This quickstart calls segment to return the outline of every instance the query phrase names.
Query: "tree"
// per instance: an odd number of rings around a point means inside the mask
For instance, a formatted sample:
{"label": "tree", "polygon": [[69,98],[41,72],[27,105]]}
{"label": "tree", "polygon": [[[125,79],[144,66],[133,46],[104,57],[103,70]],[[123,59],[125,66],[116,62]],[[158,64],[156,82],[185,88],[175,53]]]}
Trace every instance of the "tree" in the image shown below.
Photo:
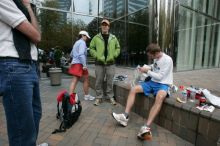
{"label": "tree", "polygon": [[[42,40],[40,44],[39,43],[39,47],[46,51],[47,51],[56,46],[60,46],[60,50],[68,54],[71,50],[73,43],[77,40],[79,31],[86,28],[86,26],[84,22],[79,20],[75,21],[69,22],[66,20],[64,20],[66,15],[65,16],[66,12],[62,12],[49,10],[40,10],[40,14],[38,16],[39,21],[42,34]],[[44,4],[45,7],[59,8],[57,1],[46,1]]]}
{"label": "tree", "polygon": [[62,52],[60,46],[56,46],[55,48],[54,57],[55,65],[56,67],[60,67],[61,66],[61,62]]}
{"label": "tree", "polygon": [[[47,51],[55,46],[56,43],[55,42],[54,36],[56,36],[58,29],[59,31],[58,23],[59,25],[60,16],[59,12],[55,11],[44,10],[40,10],[40,15],[39,13],[38,17],[40,24],[40,26],[42,34],[42,40],[40,44],[39,43],[39,47],[45,49],[43,50]],[[46,1],[45,4],[46,7],[49,7],[58,8],[58,3],[55,1]]]}

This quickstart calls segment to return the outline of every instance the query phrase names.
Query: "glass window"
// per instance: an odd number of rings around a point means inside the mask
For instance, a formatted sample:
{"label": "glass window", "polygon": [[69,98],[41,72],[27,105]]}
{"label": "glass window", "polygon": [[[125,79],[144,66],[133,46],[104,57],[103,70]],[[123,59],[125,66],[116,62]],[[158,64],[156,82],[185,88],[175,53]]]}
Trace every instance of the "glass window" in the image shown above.
{"label": "glass window", "polygon": [[98,1],[100,0],[73,0],[73,11],[77,13],[81,13],[89,15],[97,16],[98,12]]}
{"label": "glass window", "polygon": [[[63,48],[64,50],[70,48],[72,44],[71,23],[72,22],[67,21],[67,13],[56,11],[47,10],[43,9],[38,10],[39,14],[37,16],[41,30],[42,34],[42,40],[38,46],[46,51],[57,46],[59,46]],[[65,36],[65,39],[62,38]]]}
{"label": "glass window", "polygon": [[80,30],[87,30],[91,36],[92,36],[97,33],[97,25],[96,18],[87,16],[76,15],[72,15],[72,13],[67,13],[58,11],[42,9],[38,9],[38,14],[37,16],[41,30],[42,34],[42,40],[38,46],[46,51],[57,46],[60,46],[64,52],[69,52],[71,49],[73,44],[78,38],[78,34]]}
{"label": "glass window", "polygon": [[180,0],[179,3],[183,6],[185,6],[197,11],[197,10],[203,13],[207,13],[206,14],[216,18],[219,18],[220,17],[219,8],[220,3],[219,0]]}
{"label": "glass window", "polygon": [[149,63],[147,62],[146,47],[149,43],[149,37],[148,39],[149,30],[147,26],[140,25],[129,23],[128,26],[128,42],[127,42],[129,58],[130,62],[130,65],[136,67],[134,66],[141,65]]}
{"label": "glass window", "polygon": [[136,11],[136,12],[129,15],[128,16],[128,21],[131,23],[139,23],[139,25],[143,25],[145,26],[149,25],[149,11],[146,7],[145,9],[140,9],[142,10]]}
{"label": "glass window", "polygon": [[[94,36],[100,31],[100,23],[103,17],[107,17],[111,23],[110,31],[118,38],[121,46],[121,52],[120,56],[117,60],[117,64],[128,66],[135,66],[139,64],[141,65],[147,63],[147,59],[145,50],[150,41],[158,39],[159,44],[161,39],[165,40],[164,36],[160,35],[164,33],[157,34],[164,25],[165,20],[161,19],[158,22],[158,17],[148,17],[150,16],[154,16],[154,6],[149,9],[149,0],[59,0],[53,1],[49,0],[45,1],[39,1],[35,1],[37,9],[36,13],[39,21],[42,34],[42,41],[38,46],[46,51],[59,45],[63,50],[67,52],[71,50],[73,44],[77,39],[79,31],[83,29],[87,30],[92,38]],[[198,69],[214,67],[219,67],[220,63],[220,25],[219,21],[220,17],[220,0],[181,0],[177,2],[181,5],[175,5],[177,12],[175,18],[175,34],[174,38],[175,46],[175,50],[170,50],[170,52],[174,52],[173,59],[177,71]],[[167,5],[171,6],[171,0]],[[162,5],[164,9],[169,7]]]}
{"label": "glass window", "polygon": [[45,7],[57,9],[67,11],[71,11],[71,0],[62,0],[50,1],[46,0],[44,1],[37,1],[37,6],[40,7]]}
{"label": "glass window", "polygon": [[120,44],[121,50],[121,52],[119,56],[116,61],[118,61],[115,63],[122,65],[128,64],[128,59],[126,59],[125,52],[127,52],[127,47],[126,49],[127,43],[126,45],[127,41],[127,27],[125,19],[125,18],[125,17],[118,20],[111,20],[110,32],[114,34],[117,38]]}
{"label": "glass window", "polygon": [[149,0],[128,0],[128,14],[133,13],[139,11],[144,8],[148,7],[149,5]]}
{"label": "glass window", "polygon": [[219,63],[219,54],[220,50],[219,45],[218,39],[219,41],[219,33],[217,33],[219,30],[219,24],[214,20],[209,17],[204,16],[203,14],[197,13],[182,7],[180,7],[179,12],[179,18],[178,20],[179,28],[177,31],[177,61],[176,65],[177,71],[187,70],[198,69],[214,67],[218,67]]}
{"label": "glass window", "polygon": [[99,11],[100,16],[104,17],[113,18],[118,18],[125,15],[126,1],[127,0],[100,0],[100,6],[103,6],[101,7],[100,7],[100,11]]}

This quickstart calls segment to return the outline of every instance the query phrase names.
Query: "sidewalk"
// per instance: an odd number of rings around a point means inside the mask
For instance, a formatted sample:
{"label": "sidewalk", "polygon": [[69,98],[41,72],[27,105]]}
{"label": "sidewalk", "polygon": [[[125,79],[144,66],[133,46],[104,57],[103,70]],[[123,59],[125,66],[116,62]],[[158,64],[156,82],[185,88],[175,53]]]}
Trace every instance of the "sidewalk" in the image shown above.
{"label": "sidewalk", "polygon": [[[121,105],[113,106],[109,103],[107,101],[97,107],[93,106],[93,101],[86,101],[82,100],[83,111],[78,121],[69,129],[64,133],[54,134],[50,134],[53,130],[59,127],[60,122],[55,118],[56,112],[56,93],[62,89],[68,89],[72,77],[64,74],[62,76],[62,86],[50,86],[50,82],[46,75],[42,73],[41,84],[41,92],[43,112],[43,116],[41,120],[39,137],[38,138],[38,143],[44,142],[48,142],[52,146],[108,146],[153,146],[192,146],[192,144],[184,140],[173,134],[169,131],[157,125],[153,124],[152,129],[153,137],[152,141],[141,141],[136,138],[136,135],[139,130],[140,126],[144,123],[144,119],[138,115],[134,113],[131,114],[129,123],[126,128],[122,127],[115,122],[112,117],[111,114],[112,111],[121,112],[125,109]],[[194,71],[182,72],[174,73],[174,82],[177,86],[182,85],[187,86],[192,85],[204,88],[206,88],[218,96],[220,96],[220,69],[218,68],[216,69],[211,69]],[[8,142],[6,128],[6,124],[4,112],[0,96],[0,146],[8,146]],[[133,73],[133,69],[125,68],[117,68],[116,72],[119,76],[122,73],[128,75],[128,83],[131,78]],[[76,90],[81,98],[83,96],[82,85],[83,84],[79,83]],[[90,66],[90,74],[94,76],[94,66]],[[90,89],[90,94],[95,95],[94,90]]]}
{"label": "sidewalk", "polygon": [[[140,126],[144,123],[144,119],[136,114],[132,113],[131,118],[127,127],[126,128],[122,127],[115,122],[112,117],[111,114],[112,111],[121,112],[125,108],[120,105],[114,106],[107,102],[107,101],[97,107],[93,106],[93,101],[86,101],[82,100],[83,111],[78,121],[69,129],[64,133],[54,134],[50,134],[53,130],[59,127],[60,121],[56,120],[56,95],[59,90],[64,89],[68,89],[69,84],[71,80],[70,76],[63,75],[62,80],[62,86],[50,86],[50,82],[47,77],[45,79],[43,74],[41,81],[41,91],[43,112],[43,116],[41,120],[39,137],[38,138],[38,143],[44,142],[48,142],[52,146],[136,146],[193,146],[190,143],[182,139],[165,129],[153,124],[152,128],[153,134],[153,141],[141,141],[137,139],[136,135],[139,130]],[[3,107],[0,101],[0,146],[8,146],[5,117]],[[81,98],[83,96],[82,85],[83,84],[79,83],[76,90]],[[95,95],[94,90],[90,90],[91,95]]]}

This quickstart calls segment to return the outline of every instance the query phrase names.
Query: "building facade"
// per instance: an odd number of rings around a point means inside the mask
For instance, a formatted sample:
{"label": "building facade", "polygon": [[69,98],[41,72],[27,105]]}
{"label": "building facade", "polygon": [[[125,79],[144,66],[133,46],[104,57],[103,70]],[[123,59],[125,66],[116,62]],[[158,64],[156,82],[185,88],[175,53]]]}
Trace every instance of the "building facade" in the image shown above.
{"label": "building facade", "polygon": [[[52,31],[62,36],[59,41],[56,34],[50,36],[50,40],[55,40],[52,42],[48,40],[43,40],[40,45],[42,49],[48,49],[53,46],[60,45],[67,53],[71,48],[75,40],[79,30],[84,29],[88,31],[92,37],[97,33],[100,32],[100,22],[103,17],[108,18],[111,23],[111,27],[110,31],[117,36],[121,45],[121,54],[117,61],[117,65],[133,67],[149,63],[145,50],[147,45],[152,42],[157,42],[165,52],[173,58],[175,71],[182,71],[199,69],[216,68],[220,68],[220,8],[220,0],[49,0],[51,5],[47,5],[46,1],[40,1],[43,4],[39,4],[38,0],[37,4],[38,14],[40,17],[42,12],[55,13],[57,18],[61,21],[69,19],[65,21],[68,24],[62,24],[62,33],[60,29]],[[40,22],[40,26],[50,29],[50,25],[45,23],[46,20]],[[52,14],[50,22],[53,23],[53,19]],[[51,2],[57,3],[52,5]]]}

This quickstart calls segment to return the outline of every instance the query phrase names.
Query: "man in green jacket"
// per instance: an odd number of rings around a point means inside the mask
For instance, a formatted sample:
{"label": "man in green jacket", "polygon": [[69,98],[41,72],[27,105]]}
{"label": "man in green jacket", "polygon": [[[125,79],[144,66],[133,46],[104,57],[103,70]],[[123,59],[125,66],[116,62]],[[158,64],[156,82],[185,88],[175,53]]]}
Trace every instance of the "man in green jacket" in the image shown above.
{"label": "man in green jacket", "polygon": [[105,76],[106,78],[107,86],[106,93],[108,97],[113,105],[117,105],[113,97],[114,96],[113,91],[113,80],[115,73],[115,59],[119,56],[120,52],[120,47],[119,43],[117,39],[113,34],[109,33],[110,26],[110,22],[106,19],[103,19],[101,23],[101,33],[100,33],[93,37],[93,38],[90,44],[90,53],[95,59],[95,67],[96,81],[95,85],[96,91],[96,99],[94,105],[98,106],[101,102],[101,100],[103,97],[103,83]]}

